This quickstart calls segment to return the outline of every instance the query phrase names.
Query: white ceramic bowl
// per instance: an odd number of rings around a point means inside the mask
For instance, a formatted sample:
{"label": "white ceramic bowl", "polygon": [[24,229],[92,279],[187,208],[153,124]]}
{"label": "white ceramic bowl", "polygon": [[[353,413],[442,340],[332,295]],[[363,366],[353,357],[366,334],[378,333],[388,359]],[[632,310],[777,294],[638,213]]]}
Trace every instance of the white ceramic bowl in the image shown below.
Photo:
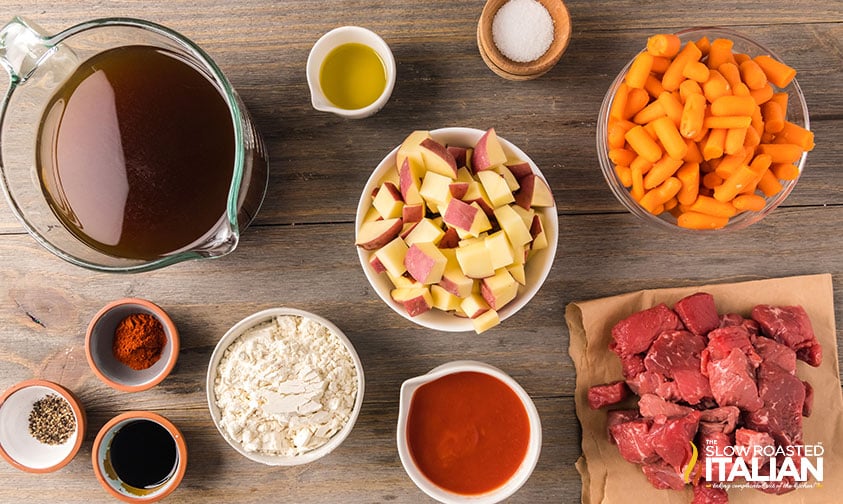
{"label": "white ceramic bowl", "polygon": [[[140,502],[156,502],[170,495],[180,484],[186,471],[188,456],[186,443],[180,430],[168,419],[156,413],[147,411],[130,411],[114,417],[101,428],[96,437],[92,449],[92,461],[94,473],[102,486],[110,495],[125,502],[135,503]],[[163,427],[172,437],[177,451],[175,468],[166,480],[159,484],[155,488],[138,490],[128,486],[120,479],[111,465],[109,452],[113,438],[121,428],[128,424],[140,420],[146,420],[154,422]]]}
{"label": "white ceramic bowl", "polygon": [[[395,60],[390,48],[380,36],[368,29],[357,26],[342,26],[325,33],[314,45],[309,54],[306,66],[306,77],[311,95],[311,102],[314,109],[335,114],[350,119],[358,119],[368,117],[379,111],[388,102],[394,87],[397,75]],[[386,76],[386,85],[380,96],[371,104],[363,108],[351,110],[341,108],[331,103],[322,90],[320,82],[320,73],[324,60],[332,50],[339,46],[348,43],[357,43],[365,45],[373,49],[378,55],[383,63]]]}
{"label": "white ceramic bowl", "polygon": [[[405,381],[402,385],[400,393],[397,433],[397,445],[400,459],[405,470],[411,479],[425,494],[445,504],[494,504],[511,496],[529,479],[539,459],[542,442],[542,431],[540,419],[534,403],[525,390],[511,377],[499,369],[485,363],[473,361],[453,361],[437,367],[426,374]],[[417,466],[410,451],[407,440],[407,426],[410,407],[415,391],[423,385],[448,375],[462,372],[473,372],[484,373],[499,379],[512,389],[521,400],[527,412],[530,429],[530,435],[526,456],[515,473],[505,484],[487,493],[476,495],[462,495],[451,492],[440,487],[428,479]]]}
{"label": "white ceramic bowl", "polygon": [[[363,400],[365,382],[362,363],[351,342],[339,328],[325,318],[309,312],[292,308],[280,307],[267,309],[248,316],[229,329],[217,344],[211,357],[206,377],[206,392],[209,409],[216,428],[229,445],[242,455],[254,461],[273,466],[292,466],[312,462],[327,455],[339,446],[351,432],[361,409]],[[348,351],[355,366],[357,377],[357,392],[353,408],[346,424],[324,444],[310,451],[294,456],[271,455],[246,450],[242,444],[231,439],[220,425],[221,415],[214,388],[219,365],[228,347],[247,330],[271,320],[276,317],[287,315],[298,316],[319,323],[334,333]]]}
{"label": "white ceramic bowl", "polygon": [[[163,309],[147,300],[136,298],[126,298],[111,302],[101,309],[93,318],[87,330],[85,345],[87,360],[94,373],[105,383],[114,389],[126,392],[135,392],[149,389],[164,380],[175,366],[179,354],[180,342],[178,331],[171,318]],[[133,369],[117,360],[111,348],[116,328],[125,317],[136,313],[142,313],[152,315],[162,324],[167,340],[160,357],[150,368],[139,370]]]}
{"label": "white ceramic bowl", "polygon": [[[534,209],[541,215],[548,241],[547,248],[539,250],[525,265],[526,286],[519,286],[517,297],[498,311],[501,322],[518,312],[522,308],[535,296],[548,276],[555,258],[559,233],[557,210],[555,206]],[[392,285],[386,274],[377,274],[369,264],[369,259],[374,252],[357,247],[358,256],[365,275],[379,297],[393,310],[405,318],[424,327],[441,331],[458,332],[475,330],[470,319],[435,309],[414,317],[410,316],[402,305],[392,299],[390,295]],[[359,230],[365,216],[372,204],[371,195],[376,187],[378,187],[389,170],[395,167],[397,146],[379,163],[369,178],[362,192],[357,209],[355,225],[355,235]],[[440,143],[461,146],[474,146],[483,134],[483,130],[461,127],[450,127],[430,131],[431,136]],[[516,158],[529,163],[534,173],[547,182],[537,165],[519,148],[502,137],[497,136],[508,157]]]}
{"label": "white ceramic bowl", "polygon": [[[69,463],[79,450],[84,438],[86,423],[85,412],[80,403],[69,390],[53,382],[35,379],[18,383],[6,391],[0,399],[0,455],[13,466],[23,471],[35,473],[45,473],[55,471]],[[35,402],[53,393],[65,399],[70,405],[75,418],[76,429],[66,441],[59,445],[50,445],[42,443],[32,436],[29,431],[29,416]]]}

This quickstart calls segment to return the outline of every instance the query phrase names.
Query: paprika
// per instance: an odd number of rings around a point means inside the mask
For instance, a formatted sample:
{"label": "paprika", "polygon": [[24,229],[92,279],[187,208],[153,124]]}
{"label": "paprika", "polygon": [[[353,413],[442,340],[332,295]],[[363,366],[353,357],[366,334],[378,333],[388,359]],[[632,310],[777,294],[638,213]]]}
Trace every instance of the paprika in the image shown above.
{"label": "paprika", "polygon": [[149,368],[159,360],[163,349],[167,342],[167,338],[162,323],[153,316],[145,313],[136,313],[128,316],[119,323],[115,331],[112,350],[116,359],[125,365],[135,370],[141,370]]}

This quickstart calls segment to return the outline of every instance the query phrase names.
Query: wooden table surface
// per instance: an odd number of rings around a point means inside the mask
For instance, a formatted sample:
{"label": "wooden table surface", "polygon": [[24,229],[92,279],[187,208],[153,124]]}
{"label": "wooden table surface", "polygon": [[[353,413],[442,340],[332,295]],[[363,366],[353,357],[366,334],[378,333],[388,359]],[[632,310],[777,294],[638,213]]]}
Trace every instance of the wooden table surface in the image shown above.
{"label": "wooden table surface", "polygon": [[[190,454],[186,477],[168,502],[429,502],[404,473],[394,444],[400,383],[452,359],[477,359],[499,367],[519,381],[536,402],[543,424],[543,452],[532,478],[509,502],[578,502],[582,483],[573,465],[580,454],[580,430],[573,404],[575,373],[569,357],[564,310],[566,303],[643,289],[831,272],[837,300],[843,299],[843,169],[843,8],[839,0],[794,0],[787,2],[577,0],[568,2],[573,24],[572,42],[560,63],[542,78],[527,82],[506,82],[486,68],[476,48],[475,31],[483,2],[451,0],[145,1],[5,0],[3,16],[24,15],[52,33],[94,17],[119,16],[140,17],[164,24],[193,39],[215,59],[240,93],[267,142],[271,158],[270,182],[263,208],[234,253],[219,260],[187,262],[150,273],[123,275],[96,273],[68,265],[36,245],[3,202],[0,211],[0,390],[34,376],[59,382],[82,398],[90,422],[78,457],[58,472],[34,476],[0,463],[0,502],[101,502],[110,500],[91,472],[91,446],[98,429],[112,417],[127,410],[152,410],[167,416],[183,430]],[[782,207],[754,227],[716,237],[678,237],[647,227],[624,210],[609,191],[599,169],[595,148],[595,128],[600,101],[617,72],[652,33],[706,25],[728,26],[759,40],[797,68],[818,143],[799,184]],[[441,333],[416,326],[387,309],[368,285],[355,254],[353,220],[358,197],[373,167],[412,130],[445,126],[492,127],[530,155],[548,179],[557,200],[560,235],[555,264],[543,288],[527,308],[483,335]],[[232,324],[257,310],[285,305],[315,312],[335,322],[354,343],[366,369],[364,406],[351,436],[330,456],[309,465],[291,468],[267,467],[247,460],[228,446],[214,428],[206,404],[204,377],[214,344]],[[162,384],[146,392],[122,393],[106,387],[91,372],[84,357],[84,332],[90,318],[105,303],[124,296],[146,297],[168,310],[181,330],[182,348],[177,367]],[[398,78],[392,98],[381,112],[367,120],[347,120],[312,110],[304,76],[309,47],[327,30],[348,23],[370,27],[389,43],[397,60]],[[836,304],[838,325],[843,310]]]}

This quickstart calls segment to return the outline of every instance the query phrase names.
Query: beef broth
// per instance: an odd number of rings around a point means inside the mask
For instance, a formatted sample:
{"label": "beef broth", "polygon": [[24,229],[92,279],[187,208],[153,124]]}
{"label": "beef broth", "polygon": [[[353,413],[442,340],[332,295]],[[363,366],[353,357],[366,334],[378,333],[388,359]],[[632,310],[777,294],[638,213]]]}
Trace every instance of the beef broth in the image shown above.
{"label": "beef broth", "polygon": [[134,259],[155,259],[187,247],[209,233],[225,215],[229,189],[232,181],[235,153],[233,121],[228,107],[220,92],[205,74],[172,52],[149,46],[136,45],[117,48],[97,54],[81,65],[54,96],[46,108],[38,140],[38,173],[43,191],[52,210],[67,229],[87,245],[112,256]]}

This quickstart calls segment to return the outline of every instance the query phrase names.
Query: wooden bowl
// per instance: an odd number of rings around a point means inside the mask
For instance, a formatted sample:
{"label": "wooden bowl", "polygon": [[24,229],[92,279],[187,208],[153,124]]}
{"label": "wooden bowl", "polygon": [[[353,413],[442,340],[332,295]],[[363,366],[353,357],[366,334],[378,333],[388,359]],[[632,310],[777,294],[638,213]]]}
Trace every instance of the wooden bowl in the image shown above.
{"label": "wooden bowl", "polygon": [[491,70],[502,77],[511,80],[529,80],[539,77],[551,69],[559,60],[569,44],[571,32],[571,22],[569,13],[564,3],[560,0],[538,0],[547,10],[554,22],[554,38],[548,50],[541,56],[533,61],[525,62],[517,62],[505,56],[494,43],[492,25],[496,13],[508,0],[487,0],[478,22],[477,35],[477,41],[480,54],[484,61]]}

